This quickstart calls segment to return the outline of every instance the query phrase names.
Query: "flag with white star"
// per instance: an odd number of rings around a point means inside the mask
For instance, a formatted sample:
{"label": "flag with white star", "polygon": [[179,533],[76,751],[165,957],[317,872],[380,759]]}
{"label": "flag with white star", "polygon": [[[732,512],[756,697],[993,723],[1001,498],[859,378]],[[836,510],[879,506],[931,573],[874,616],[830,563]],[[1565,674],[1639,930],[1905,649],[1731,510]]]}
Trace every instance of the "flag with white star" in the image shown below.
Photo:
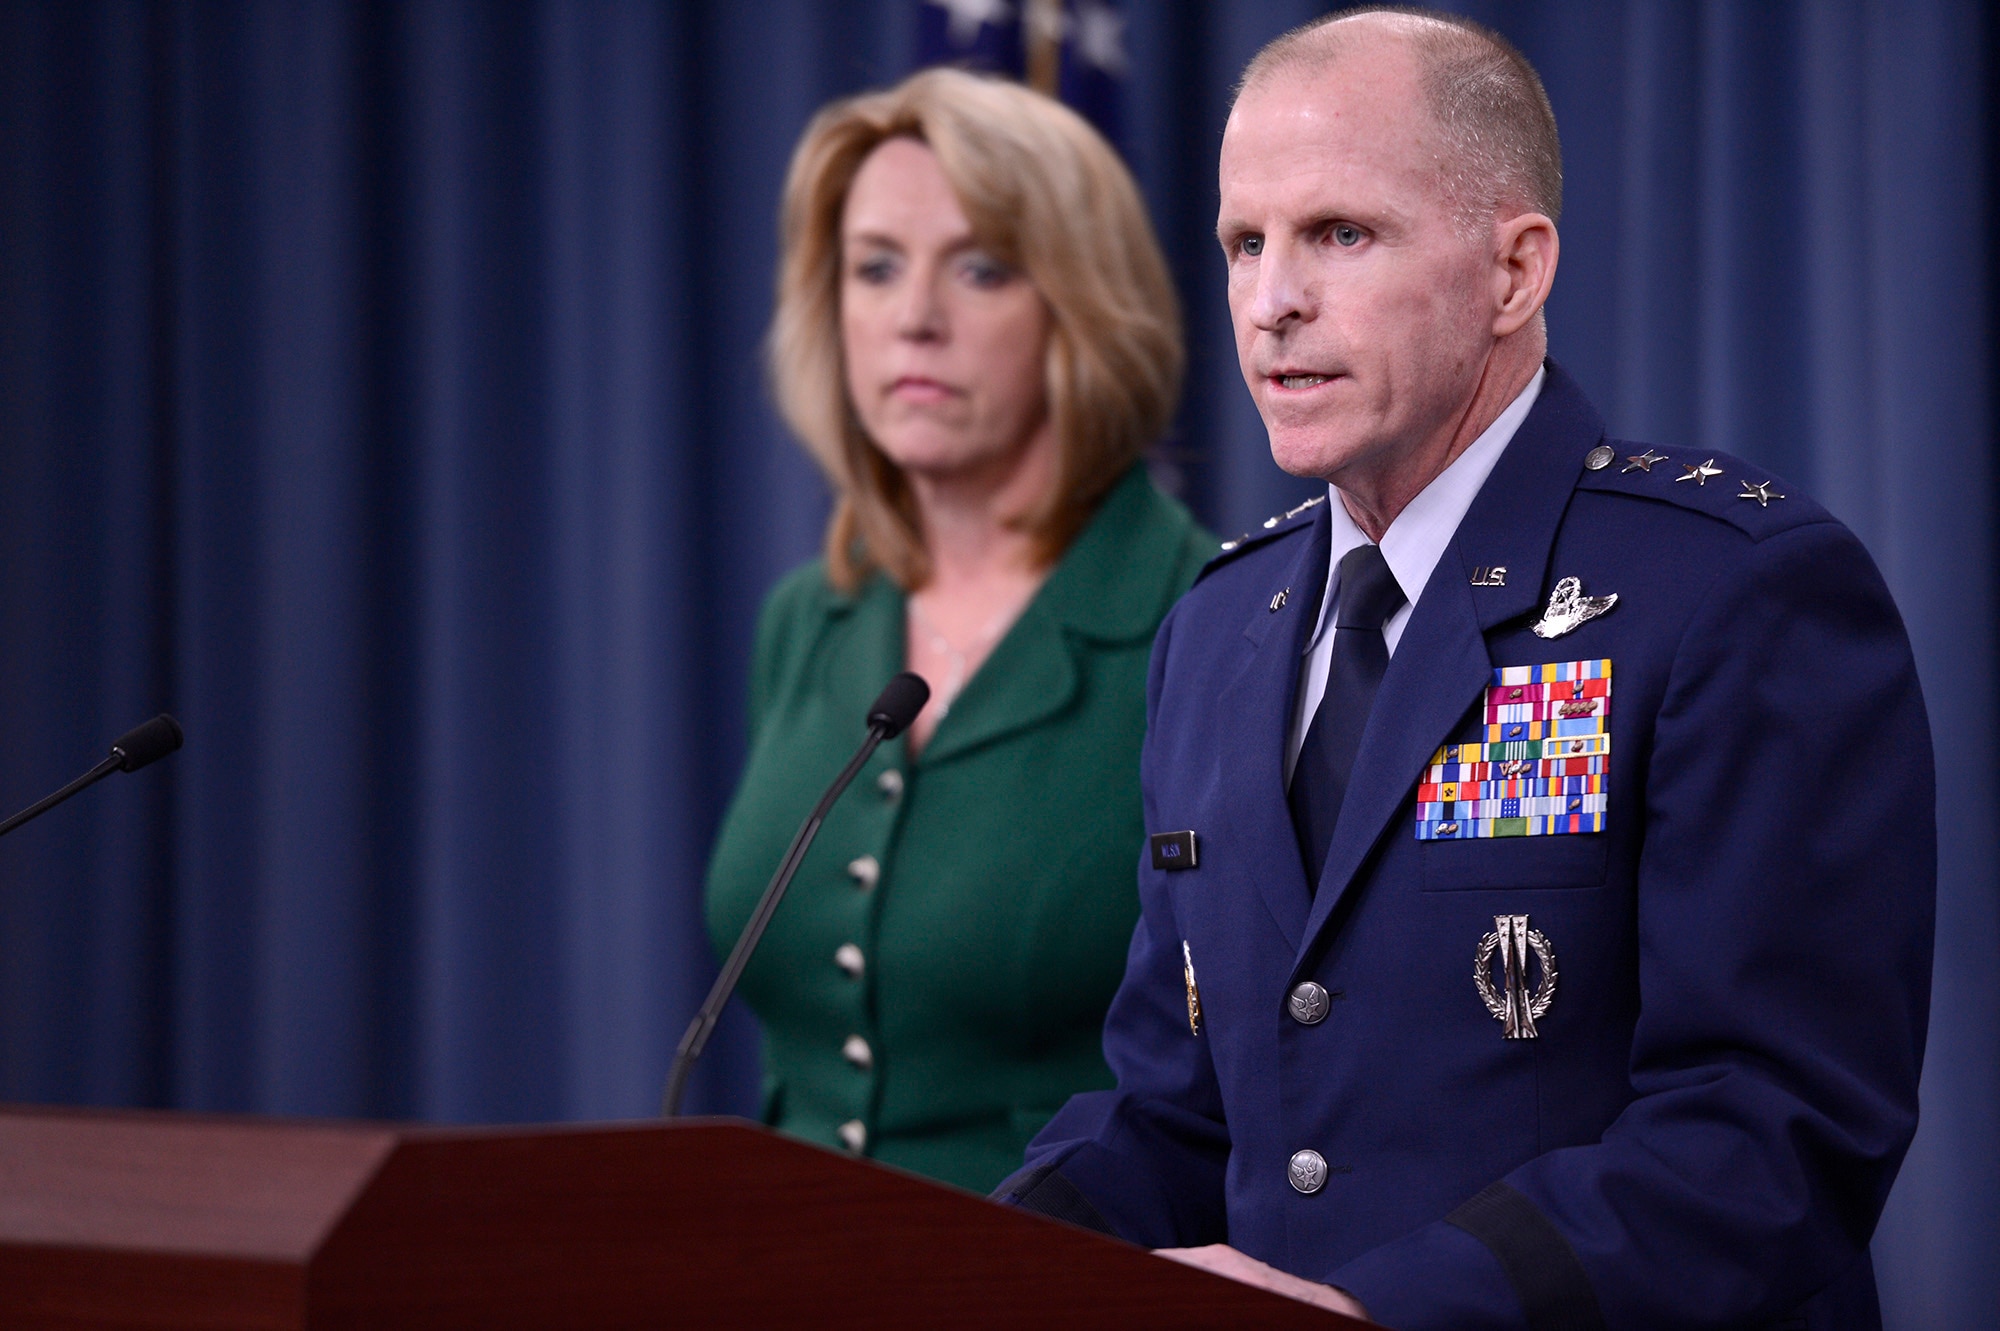
{"label": "flag with white star", "polygon": [[918,0],[916,67],[945,64],[999,73],[1023,80],[1060,99],[1086,117],[1114,144],[1119,143],[1119,92],[1127,67],[1125,17],[1114,0]]}

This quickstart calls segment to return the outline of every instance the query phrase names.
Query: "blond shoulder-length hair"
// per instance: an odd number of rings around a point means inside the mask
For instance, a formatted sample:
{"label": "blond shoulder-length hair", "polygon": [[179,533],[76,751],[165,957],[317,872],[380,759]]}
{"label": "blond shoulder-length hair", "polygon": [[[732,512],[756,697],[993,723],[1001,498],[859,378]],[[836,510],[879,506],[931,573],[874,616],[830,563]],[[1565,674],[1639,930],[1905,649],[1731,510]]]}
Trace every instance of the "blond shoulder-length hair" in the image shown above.
{"label": "blond shoulder-length hair", "polygon": [[926,583],[931,570],[913,495],[905,477],[864,432],[847,392],[840,320],[841,220],[848,191],[864,159],[888,138],[913,137],[931,148],[982,246],[1027,274],[1052,313],[1044,383],[1057,447],[1056,480],[1043,504],[1020,519],[1043,562],[1053,562],[1082,528],[1109,487],[1169,423],[1177,398],[1184,361],[1178,305],[1137,187],[1114,151],[1085,121],[1056,101],[1016,84],[947,68],[916,73],[893,88],[833,102],[816,115],[793,154],[784,188],[777,304],[767,346],[769,376],[782,415],[829,478],[836,500],[824,541],[828,576],[836,588],[851,591],[875,568],[909,591]]}

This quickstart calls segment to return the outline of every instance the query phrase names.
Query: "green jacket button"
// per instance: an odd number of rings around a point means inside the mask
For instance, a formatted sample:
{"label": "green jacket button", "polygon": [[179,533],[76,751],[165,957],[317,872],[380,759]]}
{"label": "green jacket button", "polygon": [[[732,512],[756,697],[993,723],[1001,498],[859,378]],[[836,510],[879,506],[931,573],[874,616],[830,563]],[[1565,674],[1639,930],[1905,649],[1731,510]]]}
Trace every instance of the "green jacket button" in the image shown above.
{"label": "green jacket button", "polygon": [[844,1058],[859,1069],[866,1070],[872,1066],[872,1051],[867,1041],[859,1035],[850,1035],[843,1044],[841,1052]]}

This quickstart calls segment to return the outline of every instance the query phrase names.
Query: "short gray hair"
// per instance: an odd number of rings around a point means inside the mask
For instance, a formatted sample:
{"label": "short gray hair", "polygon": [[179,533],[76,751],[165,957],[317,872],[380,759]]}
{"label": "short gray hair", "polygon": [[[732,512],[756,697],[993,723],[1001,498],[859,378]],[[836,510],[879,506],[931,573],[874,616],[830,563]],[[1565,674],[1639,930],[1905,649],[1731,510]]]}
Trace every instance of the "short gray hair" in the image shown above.
{"label": "short gray hair", "polygon": [[1540,78],[1521,52],[1497,32],[1459,15],[1397,5],[1369,5],[1336,12],[1288,31],[1264,46],[1246,67],[1236,89],[1236,97],[1286,70],[1315,70],[1333,62],[1351,44],[1349,35],[1335,30],[1346,21],[1376,13],[1413,20],[1396,26],[1417,61],[1426,102],[1448,145],[1453,159],[1443,167],[1443,189],[1464,223],[1484,227],[1502,207],[1538,212],[1558,221],[1562,202],[1561,150],[1554,115]]}

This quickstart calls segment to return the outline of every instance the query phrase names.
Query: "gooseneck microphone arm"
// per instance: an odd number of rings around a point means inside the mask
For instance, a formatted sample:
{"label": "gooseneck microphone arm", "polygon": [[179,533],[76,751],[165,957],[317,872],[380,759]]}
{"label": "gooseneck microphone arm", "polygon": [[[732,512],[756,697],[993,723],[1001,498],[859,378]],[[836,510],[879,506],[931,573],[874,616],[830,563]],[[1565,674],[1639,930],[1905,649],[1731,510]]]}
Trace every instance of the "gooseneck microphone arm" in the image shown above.
{"label": "gooseneck microphone arm", "polygon": [[119,739],[106,758],[82,776],[50,795],[0,823],[1,837],[65,801],[115,771],[135,771],[180,748],[183,741],[182,730],[171,716],[163,714],[134,729]]}
{"label": "gooseneck microphone arm", "polygon": [[905,671],[892,678],[868,712],[868,735],[858,750],[834,780],[799,829],[729,955],[709,993],[680,1042],[663,1097],[662,1117],[677,1117],[689,1075],[791,881],[831,807],[883,741],[901,733],[915,718],[929,698],[930,688],[918,675]]}

